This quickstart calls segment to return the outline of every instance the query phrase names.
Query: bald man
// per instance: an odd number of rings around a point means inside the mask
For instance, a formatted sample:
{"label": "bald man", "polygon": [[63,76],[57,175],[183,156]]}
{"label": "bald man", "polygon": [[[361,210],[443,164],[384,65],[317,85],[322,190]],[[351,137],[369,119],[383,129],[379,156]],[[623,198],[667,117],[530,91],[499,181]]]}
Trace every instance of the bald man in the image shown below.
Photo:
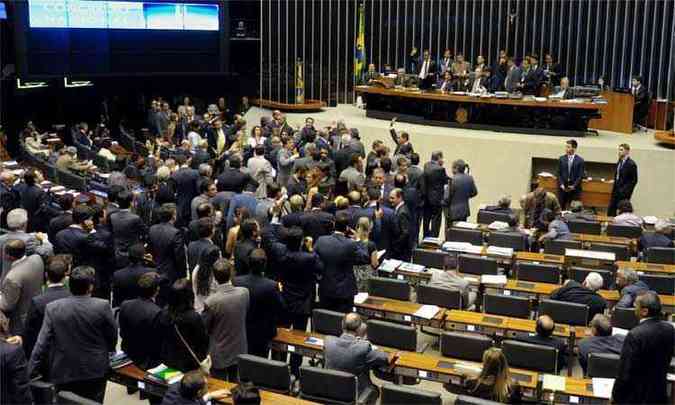
{"label": "bald man", "polygon": [[566,359],[567,347],[564,338],[552,337],[555,328],[555,324],[552,318],[547,315],[542,315],[537,318],[536,325],[536,335],[517,337],[516,339],[523,342],[547,346],[548,346],[558,349],[558,363],[557,370],[559,371],[566,366]]}

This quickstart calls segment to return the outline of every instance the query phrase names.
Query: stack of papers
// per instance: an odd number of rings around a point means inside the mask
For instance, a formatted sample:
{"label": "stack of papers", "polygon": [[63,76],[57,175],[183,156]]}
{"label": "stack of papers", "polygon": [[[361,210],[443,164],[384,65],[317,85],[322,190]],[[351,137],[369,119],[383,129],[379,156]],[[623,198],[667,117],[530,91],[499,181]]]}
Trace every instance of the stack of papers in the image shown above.
{"label": "stack of papers", "polygon": [[407,263],[407,262],[401,264],[398,269],[404,271],[416,273],[420,273],[424,271],[425,267],[422,265],[411,263]]}
{"label": "stack of papers", "polygon": [[505,275],[482,275],[481,274],[480,279],[481,284],[503,285],[507,284],[507,279]]}
{"label": "stack of papers", "polygon": [[11,160],[13,161],[8,161],[2,162],[3,167],[7,168],[18,167],[18,163],[19,162]]}
{"label": "stack of papers", "polygon": [[506,222],[500,221],[493,221],[492,223],[488,225],[488,229],[493,230],[499,230],[508,228],[509,226]]}
{"label": "stack of papers", "polygon": [[586,250],[574,249],[565,248],[565,256],[576,257],[590,259],[602,260],[611,261],[615,261],[615,253],[611,252],[606,252]]}
{"label": "stack of papers", "polygon": [[612,393],[613,387],[615,380],[611,378],[593,378],[592,381],[593,388],[593,392],[594,396],[599,398],[610,399]]}
{"label": "stack of papers", "polygon": [[473,245],[467,242],[445,242],[443,245],[443,250],[447,251],[464,253],[477,254],[481,254],[483,250],[482,246]]}
{"label": "stack of papers", "polygon": [[489,246],[486,251],[488,255],[502,256],[507,257],[513,257],[514,253],[514,249],[513,248],[509,248],[494,246]]}
{"label": "stack of papers", "polygon": [[476,229],[480,226],[478,224],[462,221],[458,221],[453,224],[453,227],[459,228],[470,229]]}
{"label": "stack of papers", "polygon": [[382,262],[382,263],[378,268],[379,271],[390,273],[394,272],[403,262],[399,260],[391,259],[387,259]]}
{"label": "stack of papers", "polygon": [[553,178],[557,177],[548,172],[541,172],[537,175],[540,177],[545,177]]}
{"label": "stack of papers", "polygon": [[439,307],[434,305],[424,305],[418,309],[414,314],[417,317],[429,320],[435,317],[439,310]]}
{"label": "stack of papers", "polygon": [[566,382],[566,377],[557,375],[545,374],[543,379],[542,388],[546,391],[559,392],[565,390]]}
{"label": "stack of papers", "polygon": [[358,293],[358,294],[354,296],[354,303],[357,304],[362,304],[368,299],[369,295],[368,293]]}
{"label": "stack of papers", "polygon": [[148,370],[148,374],[156,378],[169,384],[173,384],[181,380],[184,374],[181,371],[170,368],[164,364],[160,364],[160,365],[152,369]]}
{"label": "stack of papers", "polygon": [[443,242],[442,243],[441,239],[432,237],[425,237],[422,242],[422,245],[430,245],[439,248],[441,247]]}

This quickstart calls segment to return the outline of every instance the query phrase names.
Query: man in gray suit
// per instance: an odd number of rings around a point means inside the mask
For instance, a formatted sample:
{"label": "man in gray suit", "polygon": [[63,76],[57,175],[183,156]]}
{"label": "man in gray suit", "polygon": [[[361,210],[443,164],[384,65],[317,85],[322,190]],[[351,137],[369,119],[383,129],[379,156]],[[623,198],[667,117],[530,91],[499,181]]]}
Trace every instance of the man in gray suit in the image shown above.
{"label": "man in gray suit", "polygon": [[365,177],[363,173],[363,160],[359,154],[355,154],[351,156],[350,166],[345,169],[340,173],[339,178],[342,181],[346,181],[348,186],[348,190],[360,190],[365,183]]}
{"label": "man in gray suit", "polygon": [[468,166],[462,159],[454,161],[452,167],[453,175],[451,179],[447,190],[446,203],[448,208],[446,220],[448,226],[455,221],[465,221],[470,216],[469,199],[477,196],[477,191],[473,177],[465,173]]}
{"label": "man in gray suit", "polygon": [[115,351],[117,340],[117,326],[109,303],[105,300],[91,297],[95,282],[95,270],[88,266],[80,266],[73,270],[69,279],[69,287],[74,297],[60,299],[47,305],[43,324],[30,360],[30,368],[32,377],[45,366],[49,367],[51,380],[56,386],[57,391],[69,391],[100,403],[104,402],[107,381],[106,377],[109,367],[109,353]]}
{"label": "man in gray suit", "polygon": [[213,365],[211,371],[213,377],[233,382],[237,382],[237,356],[248,352],[246,329],[246,316],[249,305],[249,293],[247,288],[233,286],[231,282],[231,265],[224,259],[219,259],[213,266],[212,273],[219,286],[205,299],[203,316],[209,337],[209,352],[212,357]]}
{"label": "man in gray suit", "polygon": [[431,272],[431,278],[428,284],[429,286],[445,288],[459,291],[462,296],[462,308],[469,309],[474,305],[477,297],[477,292],[472,290],[470,287],[470,283],[459,275],[455,270],[449,270],[429,269]]}
{"label": "man in gray suit", "polygon": [[340,337],[326,336],[324,352],[326,368],[351,373],[357,376],[359,395],[360,397],[367,388],[371,391],[364,402],[373,404],[380,393],[370,380],[370,369],[393,365],[399,356],[399,352],[388,354],[380,350],[375,350],[366,337],[367,326],[358,314],[354,313],[345,314],[342,322],[343,332]]}
{"label": "man in gray suit", "polygon": [[506,91],[510,93],[516,92],[521,81],[522,75],[522,69],[516,65],[514,60],[510,57],[507,62],[508,66],[507,74],[505,79],[504,86]]}
{"label": "man in gray suit", "polygon": [[9,212],[7,216],[7,225],[10,231],[0,237],[0,257],[2,257],[2,270],[0,273],[0,281],[5,277],[11,266],[11,261],[6,258],[3,254],[6,242],[12,240],[21,240],[25,243],[26,249],[26,255],[30,256],[36,253],[43,257],[50,256],[53,252],[53,247],[45,235],[41,233],[26,233],[28,221],[28,214],[26,210],[22,208],[17,208]]}
{"label": "man in gray suit", "polygon": [[41,257],[35,254],[26,257],[26,244],[21,240],[10,240],[5,245],[5,257],[11,262],[11,266],[0,286],[0,311],[4,312],[10,319],[9,327],[12,334],[19,335],[23,334],[25,323],[30,306],[32,298],[40,294],[44,278],[44,266]]}

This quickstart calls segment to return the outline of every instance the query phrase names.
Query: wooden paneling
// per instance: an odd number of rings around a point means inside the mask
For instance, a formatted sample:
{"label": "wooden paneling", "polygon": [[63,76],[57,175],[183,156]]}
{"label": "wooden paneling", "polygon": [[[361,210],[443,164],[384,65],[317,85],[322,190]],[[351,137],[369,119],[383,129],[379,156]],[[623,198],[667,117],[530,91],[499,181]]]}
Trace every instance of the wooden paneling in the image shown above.
{"label": "wooden paneling", "polygon": [[592,120],[588,123],[590,128],[617,132],[631,135],[633,126],[633,115],[634,103],[633,96],[629,93],[621,93],[610,91],[605,91],[601,94],[608,100],[608,104],[601,109],[601,118]]}

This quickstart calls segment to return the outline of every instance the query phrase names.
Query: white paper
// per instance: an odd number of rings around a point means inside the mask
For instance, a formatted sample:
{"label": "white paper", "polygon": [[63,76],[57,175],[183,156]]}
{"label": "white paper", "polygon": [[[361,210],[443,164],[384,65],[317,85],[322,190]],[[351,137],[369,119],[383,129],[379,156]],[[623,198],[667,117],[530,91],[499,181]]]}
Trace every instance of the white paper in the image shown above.
{"label": "white paper", "polygon": [[504,285],[507,283],[507,279],[505,275],[481,275],[481,283],[484,284],[493,284]]}
{"label": "white paper", "polygon": [[468,229],[476,229],[480,226],[478,224],[462,221],[458,221],[453,224],[453,227]]}
{"label": "white paper", "polygon": [[488,229],[493,230],[498,230],[505,229],[509,227],[508,223],[501,221],[494,221],[488,225]]}
{"label": "white paper", "polygon": [[511,291],[509,290],[503,290],[503,295],[508,296],[512,295],[511,294]]}
{"label": "white paper", "polygon": [[564,376],[553,375],[549,374],[545,374],[543,380],[543,389],[549,391],[556,391],[560,392],[565,390],[566,380]]}
{"label": "white paper", "polygon": [[579,397],[575,396],[569,396],[569,399],[570,403],[578,404],[579,402]]}
{"label": "white paper", "polygon": [[565,256],[601,260],[611,261],[615,261],[615,253],[611,252],[606,252],[587,250],[573,249],[565,248]]}
{"label": "white paper", "polygon": [[432,305],[423,305],[413,314],[417,317],[429,320],[433,318],[438,312],[440,308],[438,306]]}
{"label": "white paper", "polygon": [[538,175],[538,176],[543,177],[555,178],[556,176],[548,172],[540,172]]}
{"label": "white paper", "polygon": [[466,325],[467,330],[472,332],[476,330],[475,325]]}
{"label": "white paper", "polygon": [[418,372],[418,376],[421,378],[426,378],[428,377],[428,373],[426,371],[420,370]]}
{"label": "white paper", "polygon": [[424,271],[425,267],[421,265],[412,263],[404,262],[399,266],[399,270],[408,271],[406,272],[420,273]]}
{"label": "white paper", "polygon": [[391,273],[397,269],[402,263],[400,260],[391,259],[387,259],[382,262],[378,268],[379,271],[388,272],[386,273]]}
{"label": "white paper", "polygon": [[357,304],[362,304],[368,299],[369,295],[368,293],[359,293],[355,296],[354,297],[354,303]]}
{"label": "white paper", "polygon": [[629,330],[627,329],[612,327],[612,335],[620,335],[624,336],[628,334]]}
{"label": "white paper", "polygon": [[422,244],[429,244],[440,247],[443,243],[441,240],[442,239],[431,237],[425,237],[422,242]]}
{"label": "white paper", "polygon": [[443,242],[442,248],[443,250],[450,251],[461,251],[468,246],[471,246],[471,244],[467,242],[459,242],[449,241],[444,243]]}
{"label": "white paper", "polygon": [[397,279],[400,280],[404,280],[404,276],[400,274],[398,276],[397,274]]}
{"label": "white paper", "polygon": [[513,248],[509,248],[494,246],[489,246],[487,249],[487,254],[508,257],[512,257],[514,254],[514,250]]}
{"label": "white paper", "polygon": [[410,322],[412,321],[412,317],[409,315],[404,315],[403,318],[405,322]]}
{"label": "white paper", "polygon": [[609,378],[592,378],[593,392],[593,396],[600,398],[609,399],[611,396],[615,379]]}
{"label": "white paper", "polygon": [[287,351],[291,353],[295,352],[295,346],[291,345],[288,345],[287,347]]}
{"label": "white paper", "polygon": [[142,381],[138,381],[137,384],[138,389],[143,390],[145,390],[145,383]]}
{"label": "white paper", "polygon": [[377,253],[377,260],[379,261],[386,252],[386,249],[382,250],[379,250]]}

